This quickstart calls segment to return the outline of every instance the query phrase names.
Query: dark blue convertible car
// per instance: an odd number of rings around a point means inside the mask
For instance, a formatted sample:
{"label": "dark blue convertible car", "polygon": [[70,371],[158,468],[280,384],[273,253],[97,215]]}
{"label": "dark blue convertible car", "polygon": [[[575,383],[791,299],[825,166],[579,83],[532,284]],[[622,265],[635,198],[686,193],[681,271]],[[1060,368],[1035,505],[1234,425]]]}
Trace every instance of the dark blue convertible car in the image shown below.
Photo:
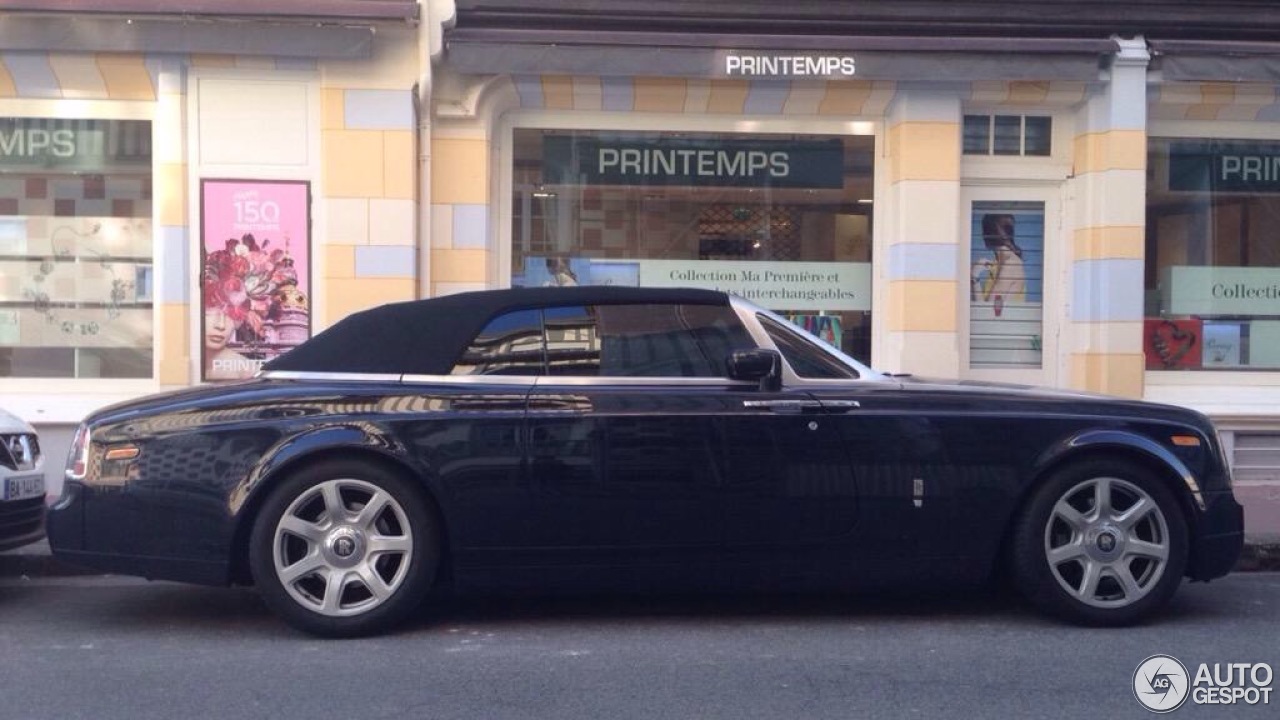
{"label": "dark blue convertible car", "polygon": [[159,395],[101,410],[84,420],[75,439],[64,493],[49,513],[48,536],[58,557],[113,572],[208,584],[254,584],[285,621],[312,633],[344,637],[386,630],[403,619],[430,593],[523,589],[844,590],[880,586],[981,582],[1004,570],[1033,604],[1072,621],[1109,626],[1140,621],[1167,602],[1183,578],[1210,580],[1230,571],[1242,546],[1242,520],[1219,439],[1207,417],[1187,409],[1069,392],[892,377],[873,371],[771,313],[738,298],[702,290],[578,287],[499,290],[389,305],[353,315],[269,364],[255,380]]}

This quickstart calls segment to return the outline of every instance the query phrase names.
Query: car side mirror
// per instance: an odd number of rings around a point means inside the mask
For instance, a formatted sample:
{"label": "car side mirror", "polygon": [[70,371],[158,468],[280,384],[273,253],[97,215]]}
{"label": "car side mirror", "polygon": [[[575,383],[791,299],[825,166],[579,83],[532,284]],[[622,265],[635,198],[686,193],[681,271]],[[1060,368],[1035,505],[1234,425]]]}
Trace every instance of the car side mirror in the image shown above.
{"label": "car side mirror", "polygon": [[771,349],[751,349],[734,351],[727,360],[729,378],[736,380],[758,382],[760,391],[775,392],[781,389],[782,361],[780,353]]}

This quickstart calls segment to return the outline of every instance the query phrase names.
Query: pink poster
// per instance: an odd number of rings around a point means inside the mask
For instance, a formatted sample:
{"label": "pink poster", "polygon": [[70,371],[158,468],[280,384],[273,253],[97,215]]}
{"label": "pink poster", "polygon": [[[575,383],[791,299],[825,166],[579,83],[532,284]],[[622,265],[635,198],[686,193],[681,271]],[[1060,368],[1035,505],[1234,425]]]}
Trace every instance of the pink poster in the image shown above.
{"label": "pink poster", "polygon": [[310,338],[310,259],[309,182],[297,181],[202,180],[201,185],[202,249],[202,380],[231,380],[253,377],[262,364]]}

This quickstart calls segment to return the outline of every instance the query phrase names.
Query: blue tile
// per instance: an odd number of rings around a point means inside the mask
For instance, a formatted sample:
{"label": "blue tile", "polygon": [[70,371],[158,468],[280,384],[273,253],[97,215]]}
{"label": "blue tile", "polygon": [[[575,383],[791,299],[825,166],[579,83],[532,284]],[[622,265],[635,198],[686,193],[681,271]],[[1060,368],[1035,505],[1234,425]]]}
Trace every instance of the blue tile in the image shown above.
{"label": "blue tile", "polygon": [[453,222],[452,247],[456,249],[485,249],[488,244],[487,232],[488,224],[488,206],[481,204],[459,204],[453,206]]}
{"label": "blue tile", "polygon": [[371,90],[349,89],[345,91],[344,110],[345,127],[349,129],[364,130],[412,130],[414,123],[412,93],[406,90]]}
{"label": "blue tile", "polygon": [[744,113],[749,114],[759,114],[770,115],[781,114],[790,90],[790,83],[785,81],[767,80],[753,80],[750,84],[749,92],[744,105]]}
{"label": "blue tile", "polygon": [[13,78],[19,97],[62,97],[61,88],[45,54],[37,53],[15,52],[17,53],[3,53],[3,60]]}
{"label": "blue tile", "polygon": [[889,255],[888,276],[890,280],[943,280],[950,281],[956,279],[958,270],[957,254],[958,250],[955,244],[947,244],[902,243],[889,246]]}
{"label": "blue tile", "polygon": [[160,227],[159,244],[164,265],[155,267],[153,281],[155,285],[155,303],[186,303],[190,301],[190,284],[189,279],[190,255],[189,238],[186,226],[165,226]]}
{"label": "blue tile", "polygon": [[416,276],[416,249],[408,246],[356,246],[355,251],[355,275],[359,278],[386,277],[411,278]]}
{"label": "blue tile", "polygon": [[1111,322],[1138,321],[1143,318],[1144,274],[1143,261],[1136,259],[1103,259],[1079,261],[1073,264],[1071,316],[1073,321],[1084,322]]}
{"label": "blue tile", "polygon": [[634,91],[632,79],[628,77],[602,77],[601,81],[602,95],[602,109],[606,111],[624,111],[628,112],[634,110]]}
{"label": "blue tile", "polygon": [[544,108],[544,100],[540,76],[514,76],[513,79],[520,101],[521,108]]}

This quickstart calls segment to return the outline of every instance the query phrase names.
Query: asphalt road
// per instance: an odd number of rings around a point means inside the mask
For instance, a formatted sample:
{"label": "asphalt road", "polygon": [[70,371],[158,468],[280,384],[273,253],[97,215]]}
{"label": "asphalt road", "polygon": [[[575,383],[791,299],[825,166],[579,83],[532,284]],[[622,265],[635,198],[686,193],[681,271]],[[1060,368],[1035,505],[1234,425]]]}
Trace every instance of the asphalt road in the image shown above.
{"label": "asphalt road", "polygon": [[[1195,674],[1198,663],[1265,662],[1280,670],[1280,573],[1234,574],[1210,585],[1184,585],[1169,612],[1151,625],[1125,630],[1089,630],[1046,621],[1015,601],[987,594],[925,599],[903,597],[593,599],[520,601],[496,599],[438,604],[400,633],[373,639],[328,642],[300,635],[275,620],[251,591],[202,588],[108,577],[0,579],[0,720],[237,718],[431,718],[600,718],[725,719],[768,718],[1150,718],[1131,693],[1134,671],[1143,659],[1162,652],[1178,658]],[[1182,706],[1172,717],[1278,717],[1279,697],[1268,706]]]}

